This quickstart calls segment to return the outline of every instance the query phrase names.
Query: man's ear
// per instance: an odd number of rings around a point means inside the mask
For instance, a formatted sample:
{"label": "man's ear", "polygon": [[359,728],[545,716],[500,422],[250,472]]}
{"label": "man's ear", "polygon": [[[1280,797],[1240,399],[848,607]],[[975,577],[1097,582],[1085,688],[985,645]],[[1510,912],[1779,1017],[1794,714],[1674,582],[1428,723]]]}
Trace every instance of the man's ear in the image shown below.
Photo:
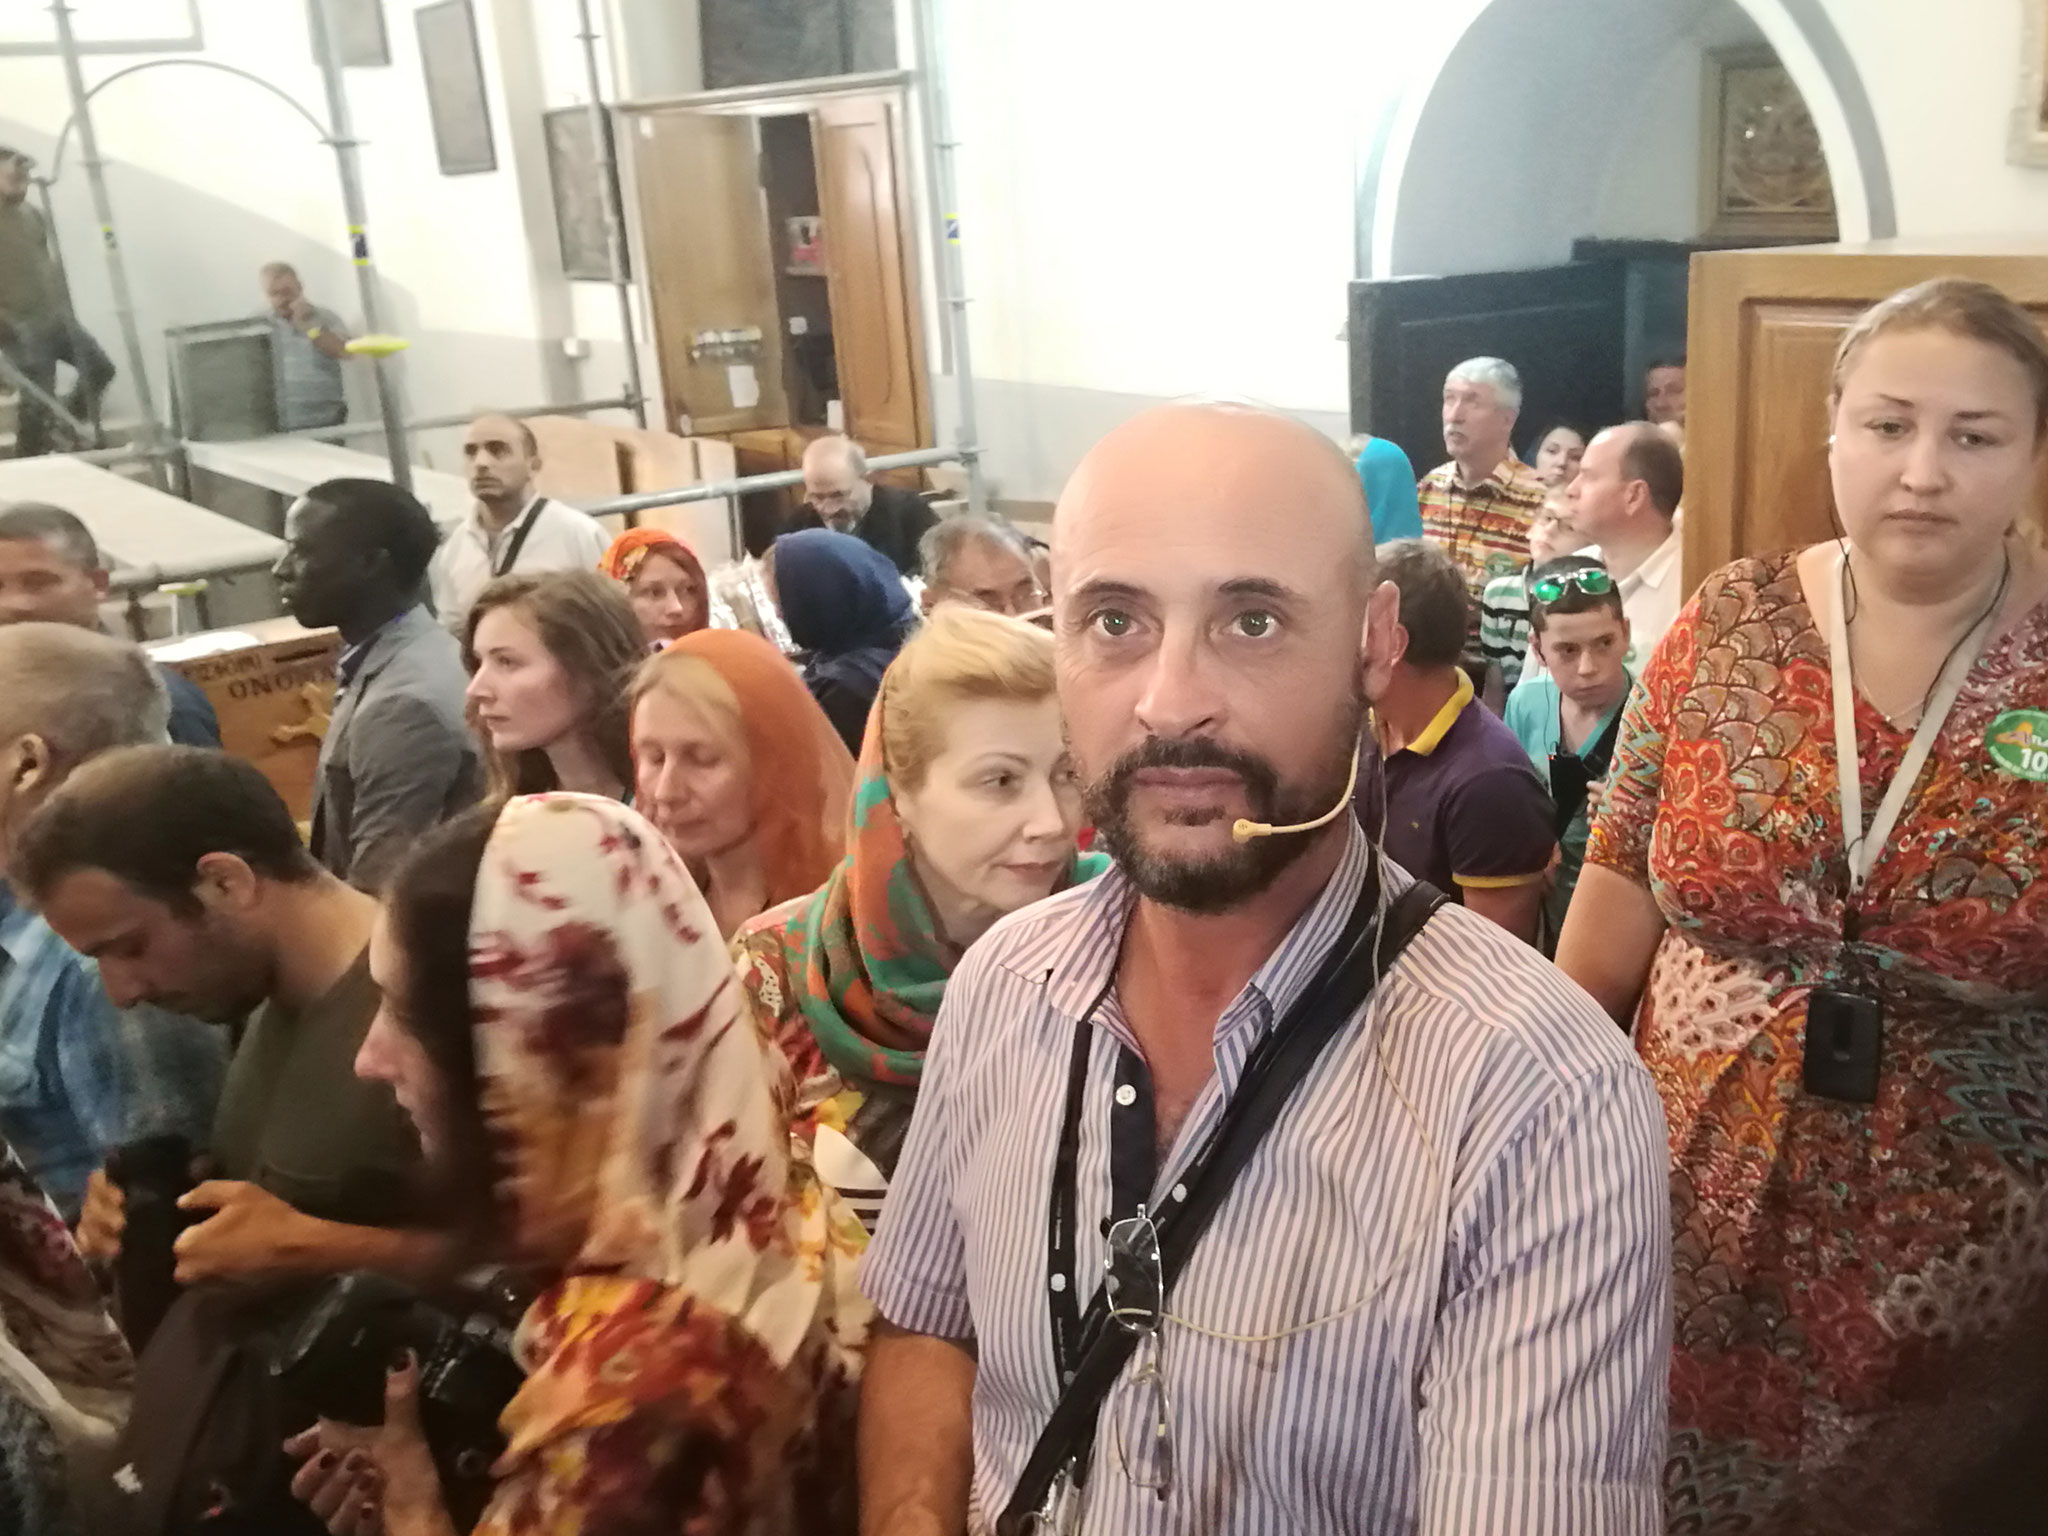
{"label": "man's ear", "polygon": [[4,748],[4,773],[7,798],[14,803],[38,799],[56,787],[59,777],[54,753],[45,737],[31,733],[16,738]]}
{"label": "man's ear", "polygon": [[1546,670],[1550,670],[1550,664],[1544,648],[1542,633],[1532,626],[1530,633],[1530,651],[1542,664]]}
{"label": "man's ear", "polygon": [[239,916],[252,912],[262,902],[262,883],[248,864],[237,854],[216,851],[203,855],[196,865],[193,895],[210,911],[220,911]]}
{"label": "man's ear", "polygon": [[1369,599],[1367,623],[1361,642],[1361,657],[1366,697],[1375,702],[1383,696],[1391,682],[1393,671],[1405,654],[1409,637],[1399,621],[1400,591],[1393,582],[1381,582]]}
{"label": "man's ear", "polygon": [[90,574],[97,600],[101,602],[107,601],[110,593],[111,572],[104,568],[95,568]]}

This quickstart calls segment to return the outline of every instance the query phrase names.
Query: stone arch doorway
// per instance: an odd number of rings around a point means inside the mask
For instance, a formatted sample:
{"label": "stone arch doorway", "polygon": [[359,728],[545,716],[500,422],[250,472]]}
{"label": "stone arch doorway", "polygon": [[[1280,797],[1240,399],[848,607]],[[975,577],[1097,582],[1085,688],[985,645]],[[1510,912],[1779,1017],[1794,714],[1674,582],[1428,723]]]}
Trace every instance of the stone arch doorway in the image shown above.
{"label": "stone arch doorway", "polygon": [[[1466,184],[1449,189],[1440,183],[1461,168],[1445,161],[1439,124],[1464,106],[1444,91],[1487,70],[1471,53],[1482,46],[1511,47],[1509,28],[1519,26],[1523,40],[1600,51],[1612,42],[1589,7],[1556,0],[1455,0],[1433,11],[1403,48],[1413,65],[1404,84],[1362,127],[1357,161],[1355,270],[1363,278],[1386,278],[1417,272],[1499,268],[1483,238],[1471,244],[1472,259],[1447,268],[1444,257],[1461,249],[1462,232],[1486,231],[1487,199]],[[1895,235],[1897,222],[1890,173],[1875,115],[1854,64],[1821,0],[1709,0],[1773,50],[1800,91],[1819,132],[1834,191],[1841,240],[1852,242]],[[1526,192],[1525,177],[1549,175],[1544,142],[1496,123],[1503,160],[1493,174]],[[1558,232],[1531,228],[1522,217],[1517,236],[1531,247],[1519,256],[1508,246],[1506,266],[1565,259],[1555,247]],[[1505,54],[1498,78],[1540,98],[1545,79],[1507,68],[1526,60]],[[1517,101],[1474,101],[1471,110],[1515,118]],[[1616,98],[1603,95],[1580,98],[1588,115],[1617,112]],[[1628,68],[1627,50],[1616,42],[1615,74]],[[1631,122],[1611,121],[1604,137],[1632,131]],[[1566,164],[1564,174],[1591,175],[1584,165]],[[1694,107],[1681,101],[1670,110],[1691,115]],[[1617,96],[1640,82],[1618,81]],[[1612,233],[1586,227],[1576,234]]]}

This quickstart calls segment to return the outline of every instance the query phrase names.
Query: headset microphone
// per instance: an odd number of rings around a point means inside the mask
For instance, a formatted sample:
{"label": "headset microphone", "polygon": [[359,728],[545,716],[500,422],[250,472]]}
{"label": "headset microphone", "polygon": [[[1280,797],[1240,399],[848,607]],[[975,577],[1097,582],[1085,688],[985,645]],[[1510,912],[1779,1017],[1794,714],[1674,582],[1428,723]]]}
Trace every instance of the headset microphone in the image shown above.
{"label": "headset microphone", "polygon": [[1236,820],[1231,835],[1238,844],[1248,843],[1256,838],[1313,831],[1331,823],[1349,807],[1357,784],[1360,750],[1355,746],[1347,785],[1338,802],[1327,812],[1314,820],[1294,825],[1276,825],[1244,819]]}

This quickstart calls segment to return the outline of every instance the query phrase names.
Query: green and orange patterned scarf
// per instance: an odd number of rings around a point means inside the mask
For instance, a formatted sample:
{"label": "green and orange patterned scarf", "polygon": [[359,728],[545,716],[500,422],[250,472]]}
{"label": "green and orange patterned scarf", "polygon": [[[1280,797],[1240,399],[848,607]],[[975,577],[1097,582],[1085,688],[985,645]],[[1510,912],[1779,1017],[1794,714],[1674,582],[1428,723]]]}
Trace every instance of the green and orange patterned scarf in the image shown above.
{"label": "green and orange patterned scarf", "polygon": [[[865,729],[850,809],[846,856],[827,881],[789,921],[784,934],[784,957],[797,1002],[827,1061],[849,1084],[882,1083],[915,1089],[947,981],[962,954],[940,931],[909,854],[890,792],[881,733],[890,694],[886,676]],[[1078,852],[1061,889],[1090,880],[1109,866],[1105,855]]]}

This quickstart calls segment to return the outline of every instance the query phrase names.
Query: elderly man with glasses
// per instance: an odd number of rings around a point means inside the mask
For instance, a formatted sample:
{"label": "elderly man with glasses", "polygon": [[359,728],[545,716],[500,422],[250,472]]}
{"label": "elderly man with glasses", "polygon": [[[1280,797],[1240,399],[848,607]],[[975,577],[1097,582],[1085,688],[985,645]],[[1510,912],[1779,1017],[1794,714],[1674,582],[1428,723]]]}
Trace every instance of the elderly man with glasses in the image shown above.
{"label": "elderly man with glasses", "polygon": [[1661,1527],[1671,1263],[1665,1122],[1653,1086],[1622,1033],[1534,952],[1385,859],[1349,811],[1368,711],[1398,656],[1398,592],[1380,583],[1357,475],[1330,443],[1303,425],[1242,407],[1175,406],[1137,416],[1089,453],[1061,497],[1054,528],[1055,637],[1071,756],[1114,870],[1002,921],[970,950],[949,983],[918,1089],[919,1104],[862,1278],[881,1315],[863,1390],[860,1479],[866,1532],[1112,1536],[1419,1535],[1653,1536]]}
{"label": "elderly man with glasses", "polygon": [[1030,617],[1044,609],[1049,598],[1036,573],[1037,545],[1019,529],[1001,517],[962,512],[936,523],[919,542],[924,585],[921,604],[927,614],[941,602],[956,601],[1012,617]]}
{"label": "elderly man with glasses", "polygon": [[865,453],[849,438],[832,436],[817,439],[808,446],[802,462],[806,499],[784,531],[791,532],[823,527],[858,537],[889,559],[903,576],[920,574],[920,540],[939,519],[926,501],[912,490],[870,482]]}

